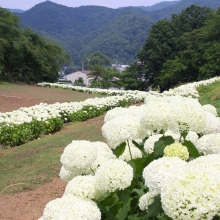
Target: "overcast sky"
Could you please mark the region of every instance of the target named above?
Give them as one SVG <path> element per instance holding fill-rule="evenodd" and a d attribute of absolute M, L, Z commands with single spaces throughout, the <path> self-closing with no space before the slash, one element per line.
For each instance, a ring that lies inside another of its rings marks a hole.
<path fill-rule="evenodd" d="M 50 0 L 55 3 L 56 3 L 70 7 L 76 7 L 88 5 L 96 5 L 103 6 L 111 8 L 116 8 L 126 6 L 150 6 L 163 1 L 175 1 L 173 0 L 120 0 L 72 0 Z M 35 5 L 45 1 L 46 0 L 0 0 L 0 7 L 11 9 L 16 9 L 27 10 L 35 6 Z"/>

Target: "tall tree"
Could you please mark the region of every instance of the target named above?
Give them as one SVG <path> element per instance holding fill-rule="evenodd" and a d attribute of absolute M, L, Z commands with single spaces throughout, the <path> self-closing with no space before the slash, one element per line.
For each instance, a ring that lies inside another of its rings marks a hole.
<path fill-rule="evenodd" d="M 100 66 L 101 65 L 96 65 L 91 67 L 92 72 L 89 75 L 90 79 L 91 77 L 91 82 L 90 86 L 94 88 L 97 88 L 108 89 L 113 86 L 117 85 L 118 75 L 119 77 L 120 72 L 114 68 L 110 67 Z"/>

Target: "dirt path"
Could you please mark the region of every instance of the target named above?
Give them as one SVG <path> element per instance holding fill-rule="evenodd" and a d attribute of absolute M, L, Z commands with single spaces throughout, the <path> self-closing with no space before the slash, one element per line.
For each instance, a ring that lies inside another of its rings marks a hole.
<path fill-rule="evenodd" d="M 32 190 L 25 192 L 20 193 L 13 195 L 1 195 L 0 198 L 0 219 L 3 220 L 36 220 L 41 217 L 42 214 L 45 206 L 48 202 L 56 198 L 58 198 L 62 197 L 66 185 L 67 184 L 59 179 L 61 178 L 56 178 L 51 182 L 46 184 L 34 190 Z"/>

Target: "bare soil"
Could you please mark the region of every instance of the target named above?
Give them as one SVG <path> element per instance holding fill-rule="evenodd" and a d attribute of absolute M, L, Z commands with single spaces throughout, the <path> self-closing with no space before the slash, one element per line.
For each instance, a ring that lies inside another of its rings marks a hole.
<path fill-rule="evenodd" d="M 54 178 L 53 181 L 46 184 L 38 188 L 37 189 L 11 195 L 1 195 L 0 198 L 0 219 L 3 220 L 36 220 L 40 218 L 43 212 L 45 205 L 50 201 L 54 199 L 62 197 L 66 184 L 67 183 L 63 182 L 60 178 Z"/>
<path fill-rule="evenodd" d="M 36 189 L 30 190 L 12 195 L 3 195 L 0 191 L 0 220 L 36 220 L 41 217 L 45 206 L 48 202 L 54 199 L 62 197 L 66 184 L 66 183 L 61 180 L 57 177 L 50 182 Z M 7 87 L 2 88 L 0 85 L 0 112 L 6 112 L 16 110 L 21 107 L 29 107 L 38 104 L 42 102 L 50 104 L 57 102 L 64 102 L 75 101 L 94 97 L 94 95 L 89 94 L 77 93 L 67 90 L 56 89 L 48 88 L 42 88 L 35 86 L 28 86 L 20 85 L 20 87 L 10 87 L 10 89 Z M 92 119 L 89 123 L 97 124 L 96 119 Z"/>

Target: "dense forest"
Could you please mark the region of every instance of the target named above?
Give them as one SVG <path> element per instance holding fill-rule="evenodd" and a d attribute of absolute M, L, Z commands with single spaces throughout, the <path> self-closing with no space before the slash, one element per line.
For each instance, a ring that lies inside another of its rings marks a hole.
<path fill-rule="evenodd" d="M 183 1 L 166 2 L 162 2 L 150 7 L 127 7 L 114 9 L 98 6 L 85 6 L 74 8 L 68 7 L 48 1 L 38 4 L 29 10 L 17 14 L 20 18 L 23 27 L 29 27 L 41 35 L 50 39 L 54 39 L 65 48 L 65 49 L 71 56 L 75 66 L 80 66 L 83 58 L 85 55 L 99 51 L 105 55 L 109 56 L 112 60 L 116 60 L 122 64 L 129 64 L 137 59 L 136 53 L 145 41 L 152 24 L 163 18 L 170 18 L 173 13 L 179 14 L 184 8 L 188 7 L 192 4 L 196 4 L 200 6 L 208 6 L 215 10 L 220 6 L 219 0 L 181 0 Z"/>

